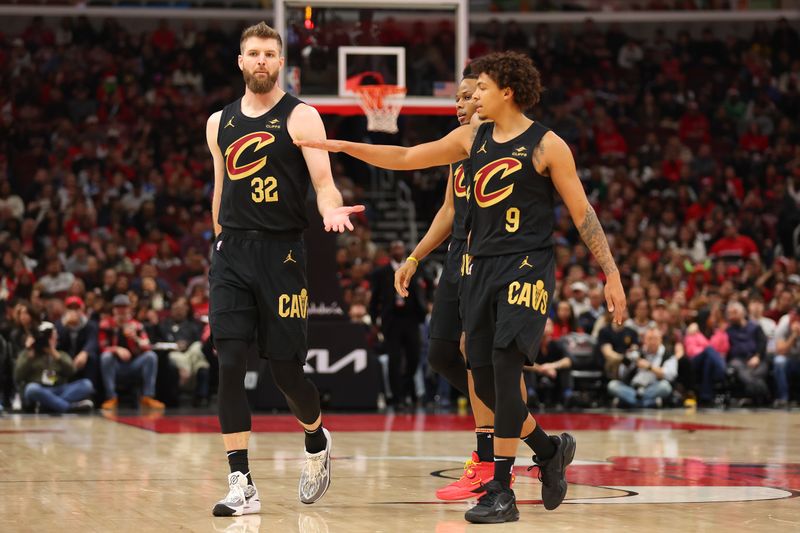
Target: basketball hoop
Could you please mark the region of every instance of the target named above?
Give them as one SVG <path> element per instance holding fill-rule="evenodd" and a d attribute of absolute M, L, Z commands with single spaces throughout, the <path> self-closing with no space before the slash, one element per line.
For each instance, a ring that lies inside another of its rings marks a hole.
<path fill-rule="evenodd" d="M 395 85 L 381 84 L 377 85 L 360 85 L 354 89 L 359 97 L 359 104 L 367 117 L 367 129 L 370 131 L 390 133 L 398 133 L 397 120 L 406 95 L 406 88 Z"/>

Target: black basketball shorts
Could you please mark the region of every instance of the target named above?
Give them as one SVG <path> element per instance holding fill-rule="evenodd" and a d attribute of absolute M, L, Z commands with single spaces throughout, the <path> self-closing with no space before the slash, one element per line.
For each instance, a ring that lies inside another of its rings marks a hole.
<path fill-rule="evenodd" d="M 472 257 L 468 259 L 461 294 L 461 309 L 466 335 L 467 355 L 471 369 L 491 365 L 493 349 L 506 349 L 514 343 L 527 357 L 529 364 L 533 364 L 538 354 L 555 288 L 555 265 L 553 248 L 548 248 L 519 254 L 485 257 Z"/>
<path fill-rule="evenodd" d="M 466 241 L 453 238 L 449 243 L 445 262 L 434 297 L 434 302 L 430 322 L 430 339 L 436 339 L 454 341 L 459 342 L 463 328 L 459 308 L 459 300 L 460 286 L 462 281 L 461 274 L 461 266 L 463 257 L 466 252 Z"/>
<path fill-rule="evenodd" d="M 305 247 L 300 233 L 279 234 L 251 231 L 224 230 L 214 242 L 209 273 L 210 293 L 209 321 L 214 339 L 237 339 L 249 342 L 257 338 L 259 353 L 262 357 L 284 360 L 295 358 L 301 363 L 305 363 L 307 348 L 307 318 L 308 300 Z"/>

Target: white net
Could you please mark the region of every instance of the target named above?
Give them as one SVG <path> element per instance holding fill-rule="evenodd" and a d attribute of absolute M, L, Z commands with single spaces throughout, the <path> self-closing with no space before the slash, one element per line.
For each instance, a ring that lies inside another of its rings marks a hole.
<path fill-rule="evenodd" d="M 356 91 L 359 96 L 359 104 L 367 117 L 367 129 L 371 131 L 393 133 L 398 132 L 397 120 L 406 95 L 406 88 L 393 85 L 368 85 L 356 87 Z"/>

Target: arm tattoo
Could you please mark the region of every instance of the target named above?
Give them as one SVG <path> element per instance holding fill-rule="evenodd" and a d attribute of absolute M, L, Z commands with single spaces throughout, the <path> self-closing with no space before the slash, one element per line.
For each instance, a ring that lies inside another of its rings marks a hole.
<path fill-rule="evenodd" d="M 590 250 L 600 265 L 606 275 L 609 276 L 618 270 L 612 255 L 605 235 L 595 212 L 592 206 L 588 204 L 585 214 L 584 222 L 578 228 L 581 238 Z"/>
<path fill-rule="evenodd" d="M 537 170 L 543 167 L 544 165 L 543 161 L 545 149 L 544 144 L 544 139 L 542 139 L 537 146 L 533 149 L 533 160 L 534 166 Z M 549 173 L 548 169 L 543 168 L 544 175 L 550 174 Z"/>

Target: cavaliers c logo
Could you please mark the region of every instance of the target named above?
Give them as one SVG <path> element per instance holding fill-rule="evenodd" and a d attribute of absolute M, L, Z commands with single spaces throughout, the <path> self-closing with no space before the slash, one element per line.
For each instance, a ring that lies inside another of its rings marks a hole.
<path fill-rule="evenodd" d="M 495 175 L 501 172 L 500 180 L 504 179 L 522 168 L 522 164 L 519 160 L 512 158 L 503 158 L 494 161 L 486 165 L 475 173 L 474 186 L 474 194 L 477 204 L 483 208 L 489 207 L 498 203 L 510 196 L 513 191 L 514 184 L 512 183 L 495 191 L 487 193 L 486 189 L 489 183 Z"/>
<path fill-rule="evenodd" d="M 266 155 L 250 163 L 238 167 L 238 159 L 246 149 L 252 145 L 255 145 L 253 152 L 257 152 L 273 142 L 275 138 L 272 134 L 265 132 L 255 132 L 246 135 L 236 140 L 225 150 L 226 168 L 228 175 L 231 180 L 237 180 L 245 178 L 257 172 L 265 166 L 267 161 Z"/>
<path fill-rule="evenodd" d="M 463 165 L 459 165 L 455 170 L 453 176 L 454 192 L 457 197 L 466 197 L 468 192 L 466 187 L 464 171 Z"/>

